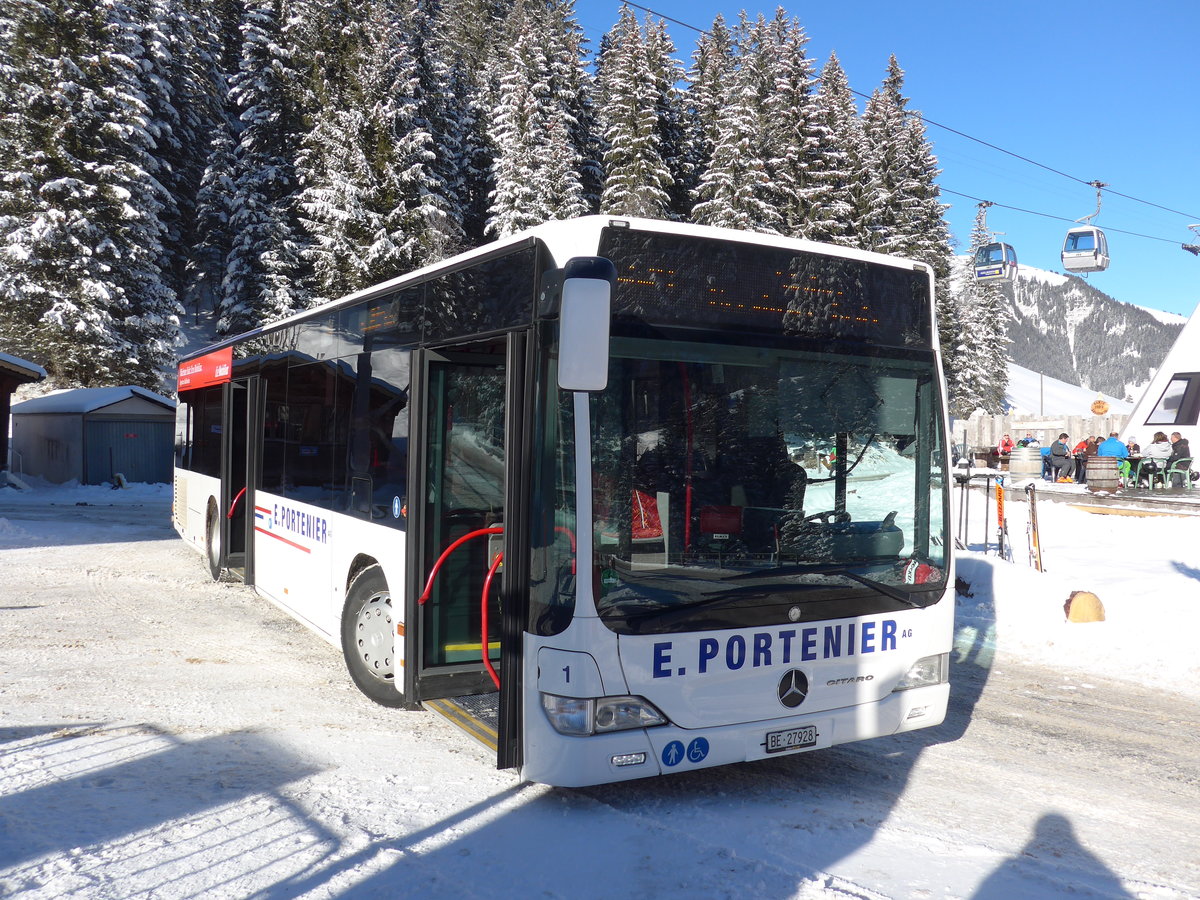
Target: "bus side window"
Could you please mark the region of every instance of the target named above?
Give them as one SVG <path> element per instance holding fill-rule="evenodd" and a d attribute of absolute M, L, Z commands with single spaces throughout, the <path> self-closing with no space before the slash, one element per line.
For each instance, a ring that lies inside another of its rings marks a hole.
<path fill-rule="evenodd" d="M 355 380 L 339 383 L 339 401 L 347 432 L 341 439 L 345 446 L 343 462 L 346 468 L 345 486 L 350 489 L 340 506 L 352 513 L 395 528 L 405 529 L 407 521 L 408 403 L 410 350 L 393 347 L 384 347 L 343 361 L 343 367 L 352 367 Z"/>
<path fill-rule="evenodd" d="M 284 493 L 285 471 L 285 452 L 289 413 L 286 394 L 287 380 L 287 361 L 275 361 L 263 366 L 262 373 L 265 383 L 265 396 L 263 430 L 263 454 L 259 487 L 272 493 Z"/>
<path fill-rule="evenodd" d="M 184 392 L 179 395 L 176 412 L 175 439 L 175 464 L 177 468 L 187 470 L 191 468 L 191 442 L 192 414 L 189 399 L 189 392 Z"/>

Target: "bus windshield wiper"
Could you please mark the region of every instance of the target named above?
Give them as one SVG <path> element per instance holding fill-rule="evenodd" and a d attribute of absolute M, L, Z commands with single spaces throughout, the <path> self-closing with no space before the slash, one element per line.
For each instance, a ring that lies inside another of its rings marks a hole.
<path fill-rule="evenodd" d="M 888 597 L 913 608 L 924 608 L 923 604 L 913 600 L 909 593 L 862 575 L 846 567 L 826 567 L 818 565 L 796 565 L 794 566 L 780 566 L 769 570 L 750 572 L 732 576 L 729 580 L 760 577 L 764 574 L 810 574 L 842 576 L 872 589 Z"/>

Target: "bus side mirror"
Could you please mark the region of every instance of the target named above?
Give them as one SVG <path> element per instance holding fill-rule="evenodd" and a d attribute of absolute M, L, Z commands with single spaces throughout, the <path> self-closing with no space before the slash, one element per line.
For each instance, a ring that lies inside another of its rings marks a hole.
<path fill-rule="evenodd" d="M 564 269 L 559 321 L 559 351 L 558 382 L 560 389 L 572 391 L 600 391 L 607 387 L 612 287 L 616 279 L 616 270 L 610 260 L 600 257 L 577 257 L 569 260 Z"/>

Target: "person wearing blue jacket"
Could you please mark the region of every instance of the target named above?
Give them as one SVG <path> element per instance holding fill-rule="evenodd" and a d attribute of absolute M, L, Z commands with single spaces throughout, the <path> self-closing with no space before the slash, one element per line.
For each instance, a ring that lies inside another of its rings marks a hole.
<path fill-rule="evenodd" d="M 1117 432 L 1110 432 L 1109 438 L 1099 443 L 1097 450 L 1097 456 L 1105 456 L 1116 457 L 1122 460 L 1126 459 L 1129 455 L 1127 446 L 1119 439 Z"/>

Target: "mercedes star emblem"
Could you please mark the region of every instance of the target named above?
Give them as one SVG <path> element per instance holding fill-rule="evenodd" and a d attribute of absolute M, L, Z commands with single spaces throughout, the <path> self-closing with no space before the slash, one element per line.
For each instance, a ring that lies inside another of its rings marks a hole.
<path fill-rule="evenodd" d="M 790 709 L 798 707 L 806 698 L 809 686 L 807 677 L 801 670 L 791 669 L 781 679 L 778 685 L 778 698 L 782 705 Z"/>

